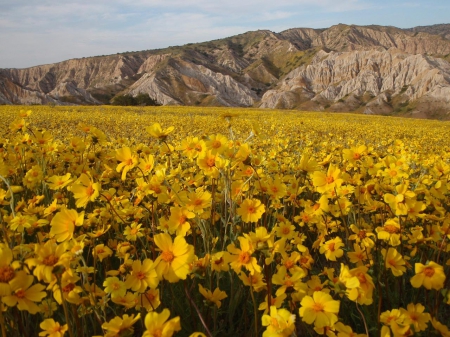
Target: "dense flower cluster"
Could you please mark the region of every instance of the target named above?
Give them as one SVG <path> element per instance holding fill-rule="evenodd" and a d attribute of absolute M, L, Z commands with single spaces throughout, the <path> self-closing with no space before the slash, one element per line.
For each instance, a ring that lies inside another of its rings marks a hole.
<path fill-rule="evenodd" d="M 39 330 L 39 336 L 220 336 L 247 335 L 272 337 L 297 335 L 362 336 L 450 335 L 447 318 L 450 313 L 450 154 L 447 123 L 340 114 L 273 112 L 250 110 L 178 108 L 159 107 L 130 109 L 73 107 L 35 107 L 32 112 L 21 107 L 1 107 L 0 116 L 0 323 L 4 336 L 28 336 Z"/>

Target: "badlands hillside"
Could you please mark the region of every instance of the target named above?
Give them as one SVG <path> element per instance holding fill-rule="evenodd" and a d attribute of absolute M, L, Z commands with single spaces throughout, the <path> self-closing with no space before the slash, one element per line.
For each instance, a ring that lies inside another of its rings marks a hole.
<path fill-rule="evenodd" d="M 359 26 L 339 24 L 326 29 L 295 28 L 277 33 L 266 30 L 254 31 L 218 40 L 169 48 L 77 59 L 23 69 L 0 69 L 0 104 L 108 104 L 116 95 L 147 93 L 161 105 L 229 106 L 275 108 L 327 111 L 352 111 L 364 113 L 442 119 L 450 119 L 450 24 L 416 27 L 407 29 L 379 26 Z"/>

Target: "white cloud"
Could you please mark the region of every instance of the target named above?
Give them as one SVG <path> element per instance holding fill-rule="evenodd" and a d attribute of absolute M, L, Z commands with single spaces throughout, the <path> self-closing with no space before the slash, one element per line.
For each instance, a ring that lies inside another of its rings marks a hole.
<path fill-rule="evenodd" d="M 221 38 L 257 29 L 268 29 L 276 31 L 297 27 L 327 27 L 338 22 L 349 23 L 361 23 L 360 13 L 372 18 L 372 12 L 380 17 L 391 8 L 398 6 L 395 1 L 387 0 L 232 0 L 225 1 L 211 0 L 76 0 L 69 1 L 41 0 L 15 0 L 8 3 L 0 3 L 0 67 L 22 67 L 65 60 L 69 58 L 157 48 L 194 42 L 198 42 Z M 406 8 L 410 4 L 423 3 L 418 0 L 403 2 Z M 433 9 L 433 2 L 441 2 L 437 0 L 428 0 L 427 4 Z"/>

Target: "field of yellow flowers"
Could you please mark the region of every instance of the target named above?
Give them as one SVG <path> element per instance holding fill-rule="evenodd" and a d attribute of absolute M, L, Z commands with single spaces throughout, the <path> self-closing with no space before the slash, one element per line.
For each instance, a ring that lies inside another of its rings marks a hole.
<path fill-rule="evenodd" d="M 450 336 L 450 124 L 443 122 L 358 115 L 241 109 L 184 107 L 34 107 L 0 106 L 0 321 L 2 337 L 31 336 L 138 336 L 151 337 L 188 336 L 249 336 L 278 337 L 301 336 Z"/>

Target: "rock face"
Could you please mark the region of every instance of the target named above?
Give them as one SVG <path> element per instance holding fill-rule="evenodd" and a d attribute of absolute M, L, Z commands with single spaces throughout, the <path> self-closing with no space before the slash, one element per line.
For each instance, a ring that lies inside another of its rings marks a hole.
<path fill-rule="evenodd" d="M 392 113 L 397 108 L 409 106 L 411 114 L 424 115 L 431 109 L 450 109 L 450 64 L 443 60 L 419 54 L 413 55 L 392 48 L 387 50 L 367 50 L 348 52 L 333 52 L 327 53 L 322 51 L 317 54 L 310 65 L 300 67 L 287 74 L 275 89 L 267 91 L 262 98 L 261 108 L 301 108 L 311 104 L 305 104 L 306 99 L 316 102 L 318 106 L 326 104 L 333 111 L 344 111 L 350 106 L 360 105 L 364 113 L 377 114 Z M 415 103 L 410 106 L 410 101 Z"/>
<path fill-rule="evenodd" d="M 107 104 L 115 95 L 147 93 L 158 102 L 165 105 L 182 105 L 259 106 L 265 108 L 280 108 L 337 111 L 357 111 L 369 114 L 390 114 L 428 118 L 450 119 L 450 38 L 450 25 L 439 25 L 402 29 L 379 26 L 359 26 L 338 24 L 327 29 L 296 28 L 277 33 L 265 30 L 250 32 L 214 41 L 156 50 L 77 59 L 23 69 L 0 69 L 0 104 Z"/>

